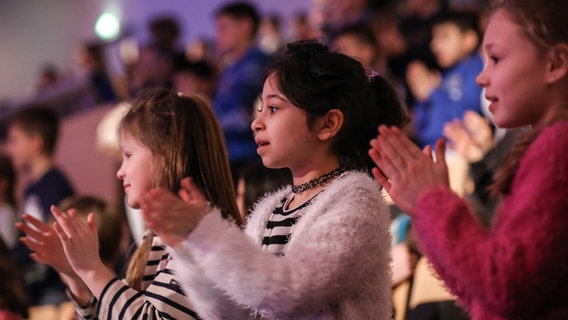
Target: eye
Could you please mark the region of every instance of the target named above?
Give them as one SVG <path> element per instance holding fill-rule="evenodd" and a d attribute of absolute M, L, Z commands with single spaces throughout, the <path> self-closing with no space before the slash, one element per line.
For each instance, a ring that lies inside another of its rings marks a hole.
<path fill-rule="evenodd" d="M 500 58 L 494 55 L 492 55 L 488 58 L 495 64 L 497 64 L 500 60 Z"/>
<path fill-rule="evenodd" d="M 270 113 L 274 113 L 279 109 L 273 106 L 268 106 L 268 108 L 270 112 Z"/>
<path fill-rule="evenodd" d="M 126 159 L 131 158 L 129 157 L 133 154 L 130 152 L 123 152 L 123 157 Z"/>

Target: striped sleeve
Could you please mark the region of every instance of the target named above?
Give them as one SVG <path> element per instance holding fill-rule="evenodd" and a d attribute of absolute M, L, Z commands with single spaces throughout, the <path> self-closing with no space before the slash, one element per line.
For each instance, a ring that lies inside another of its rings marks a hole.
<path fill-rule="evenodd" d="M 114 277 L 104 288 L 98 300 L 88 306 L 83 307 L 76 305 L 76 309 L 81 318 L 85 320 L 94 319 L 108 320 L 129 319 L 142 319 L 146 320 L 159 319 L 169 319 L 190 320 L 199 319 L 181 288 L 170 266 L 172 260 L 159 239 L 155 237 L 147 262 L 141 291 L 130 288 L 125 281 Z"/>
<path fill-rule="evenodd" d="M 160 271 L 154 280 L 145 291 L 139 291 L 129 288 L 124 282 L 117 279 L 110 282 L 102 293 L 97 311 L 98 319 L 149 319 L 198 319 L 197 314 L 190 308 L 189 303 L 170 269 L 167 268 Z"/>

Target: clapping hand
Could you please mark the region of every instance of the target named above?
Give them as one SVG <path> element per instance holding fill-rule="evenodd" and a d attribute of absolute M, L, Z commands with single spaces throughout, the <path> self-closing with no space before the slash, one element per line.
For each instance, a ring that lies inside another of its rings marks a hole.
<path fill-rule="evenodd" d="M 155 189 L 150 191 L 141 198 L 141 206 L 143 217 L 147 227 L 159 236 L 166 245 L 172 247 L 183 241 L 187 236 L 198 224 L 208 211 L 209 203 L 204 195 L 191 178 L 186 178 L 181 181 L 181 188 L 178 193 L 179 197 L 168 191 L 162 188 Z"/>
<path fill-rule="evenodd" d="M 472 111 L 466 111 L 463 121 L 458 120 L 454 120 L 445 124 L 444 129 L 444 134 L 449 140 L 454 149 L 470 163 L 480 161 L 493 146 L 493 133 L 488 121 L 483 117 L 477 113 Z"/>
<path fill-rule="evenodd" d="M 436 161 L 432 156 L 432 150 L 430 146 L 421 151 L 400 129 L 393 127 L 381 126 L 377 138 L 371 140 L 371 148 L 368 153 L 379 168 L 373 168 L 373 175 L 389 194 L 394 202 L 406 213 L 414 214 L 418 198 L 424 191 L 437 186 L 449 186 L 448 170 L 444 159 L 445 143 L 443 139 L 438 140 L 435 149 Z"/>

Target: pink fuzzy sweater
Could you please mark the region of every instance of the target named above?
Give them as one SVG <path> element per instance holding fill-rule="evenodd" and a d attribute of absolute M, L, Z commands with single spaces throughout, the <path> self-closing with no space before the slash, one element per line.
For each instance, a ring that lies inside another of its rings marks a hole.
<path fill-rule="evenodd" d="M 447 188 L 436 188 L 422 194 L 418 200 L 416 217 L 414 224 L 422 249 L 429 257 L 432 265 L 450 289 L 471 313 L 473 319 L 568 319 L 568 121 L 561 121 L 545 129 L 529 147 L 519 166 L 509 195 L 505 197 L 497 212 L 492 230 L 483 229 L 474 219 L 466 202 Z"/>

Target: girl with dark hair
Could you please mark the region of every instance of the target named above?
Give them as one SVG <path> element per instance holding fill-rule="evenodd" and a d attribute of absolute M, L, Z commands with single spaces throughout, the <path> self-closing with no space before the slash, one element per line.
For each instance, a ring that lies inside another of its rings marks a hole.
<path fill-rule="evenodd" d="M 375 169 L 374 174 L 398 205 L 414 217 L 413 224 L 423 250 L 438 273 L 475 319 L 568 319 L 568 232 L 568 89 L 568 2 L 561 0 L 499 0 L 494 2 L 494 10 L 487 27 L 483 47 L 488 58 L 487 64 L 477 79 L 490 103 L 489 109 L 497 126 L 507 128 L 531 125 L 532 129 L 525 137 L 520 139 L 494 178 L 493 191 L 502 197 L 491 227 L 488 231 L 476 221 L 468 203 L 450 190 L 447 169 L 444 159 L 444 143 L 441 139 L 435 146 L 436 161 L 432 159 L 430 146 L 423 153 L 396 128 L 380 127 L 378 139 L 372 140 L 370 154 L 381 170 Z"/>
<path fill-rule="evenodd" d="M 214 203 L 224 217 L 240 225 L 242 220 L 237 207 L 222 132 L 208 102 L 200 96 L 181 96 L 166 90 L 147 90 L 140 94 L 122 120 L 119 129 L 123 162 L 116 175 L 123 183 L 129 206 L 136 208 L 140 207 L 142 195 L 153 188 L 160 187 L 173 192 L 178 191 L 180 197 L 185 199 L 189 196 L 181 188 L 184 184 L 183 179 L 189 177 L 202 190 L 205 199 Z M 25 220 L 39 229 L 19 225 L 29 239 L 23 241 L 35 252 L 32 257 L 37 261 L 49 264 L 58 271 L 68 286 L 70 297 L 75 301 L 78 314 L 85 319 L 199 319 L 186 299 L 172 268 L 172 261 L 163 243 L 169 239 L 161 239 L 148 231 L 131 261 L 124 281 L 120 281 L 112 271 L 103 264 L 99 255 L 97 229 L 92 212 L 83 222 L 72 210 L 64 212 L 52 206 L 52 212 L 56 220 L 53 229 L 46 225 L 34 223 L 30 218 Z M 191 293 L 191 288 L 185 288 L 185 292 Z"/>
<path fill-rule="evenodd" d="M 234 319 L 255 317 L 265 319 L 391 319 L 389 212 L 384 202 L 376 197 L 381 189 L 369 174 L 371 159 L 367 156 L 368 142 L 379 124 L 402 125 L 406 118 L 394 91 L 384 79 L 375 73 L 366 72 L 358 61 L 342 54 L 330 52 L 326 46 L 314 41 L 289 44 L 287 53 L 270 68 L 265 83 L 257 116 L 251 125 L 263 164 L 270 168 L 289 168 L 292 174 L 293 184 L 265 196 L 255 204 L 243 234 L 240 229 L 223 221 L 214 205 L 209 207 L 197 184 L 189 184 L 188 193 L 193 195 L 188 204 L 181 202 L 172 194 L 160 189 L 153 190 L 142 198 L 142 211 L 148 226 L 166 240 L 179 267 L 179 278 L 184 288 L 201 288 L 188 297 L 200 315 L 207 319 Z"/>

